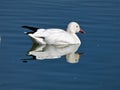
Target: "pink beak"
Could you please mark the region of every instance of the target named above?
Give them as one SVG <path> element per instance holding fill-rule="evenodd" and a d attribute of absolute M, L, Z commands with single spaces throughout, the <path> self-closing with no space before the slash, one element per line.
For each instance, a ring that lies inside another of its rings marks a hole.
<path fill-rule="evenodd" d="M 79 32 L 83 34 L 86 32 L 83 30 L 81 28 Z"/>

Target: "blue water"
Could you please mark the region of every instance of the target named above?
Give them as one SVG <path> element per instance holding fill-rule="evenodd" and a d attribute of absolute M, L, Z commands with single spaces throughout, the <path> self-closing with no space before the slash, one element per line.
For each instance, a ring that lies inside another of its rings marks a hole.
<path fill-rule="evenodd" d="M 1 38 L 0 47 L 0 90 L 55 90 L 53 89 L 62 90 L 120 90 L 120 31 L 120 1 L 118 0 L 25 0 L 0 0 L 0 34 Z M 28 55 L 28 53 L 32 46 L 32 42 L 28 36 L 24 34 L 26 30 L 20 27 L 23 25 L 27 25 L 40 27 L 45 28 L 52 28 L 50 27 L 66 29 L 67 25 L 71 21 L 77 21 L 86 32 L 86 34 L 77 34 L 81 39 L 82 45 L 78 48 L 77 52 L 82 52 L 84 53 L 80 58 L 79 62 L 72 64 L 66 61 L 65 54 L 61 58 L 51 59 L 37 60 Z"/>

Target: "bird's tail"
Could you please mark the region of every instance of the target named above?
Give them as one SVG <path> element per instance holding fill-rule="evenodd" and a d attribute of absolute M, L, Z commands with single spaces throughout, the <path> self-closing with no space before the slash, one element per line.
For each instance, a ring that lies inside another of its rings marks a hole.
<path fill-rule="evenodd" d="M 32 30 L 34 32 L 35 32 L 40 28 L 28 26 L 22 26 L 22 28 L 26 28 Z"/>

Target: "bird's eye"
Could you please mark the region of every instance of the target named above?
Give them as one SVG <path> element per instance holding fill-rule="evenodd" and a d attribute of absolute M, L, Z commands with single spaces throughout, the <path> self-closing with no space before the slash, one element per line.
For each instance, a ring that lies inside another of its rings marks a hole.
<path fill-rule="evenodd" d="M 78 26 L 75 27 L 78 28 Z"/>

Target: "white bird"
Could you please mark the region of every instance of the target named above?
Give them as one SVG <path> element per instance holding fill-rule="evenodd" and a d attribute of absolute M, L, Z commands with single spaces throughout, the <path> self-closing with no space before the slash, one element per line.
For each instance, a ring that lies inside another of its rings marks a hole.
<path fill-rule="evenodd" d="M 35 43 L 44 44 L 49 44 L 58 45 L 62 45 L 77 44 L 81 44 L 81 42 L 77 35 L 76 34 L 76 33 L 81 32 L 81 33 L 85 33 L 80 27 L 78 23 L 74 22 L 70 22 L 68 25 L 67 29 L 66 31 L 62 29 L 53 28 L 47 29 L 38 28 L 27 26 L 23 26 L 23 28 L 26 28 L 32 30 L 32 32 L 27 32 L 26 34 L 33 39 L 33 41 L 37 42 Z"/>

